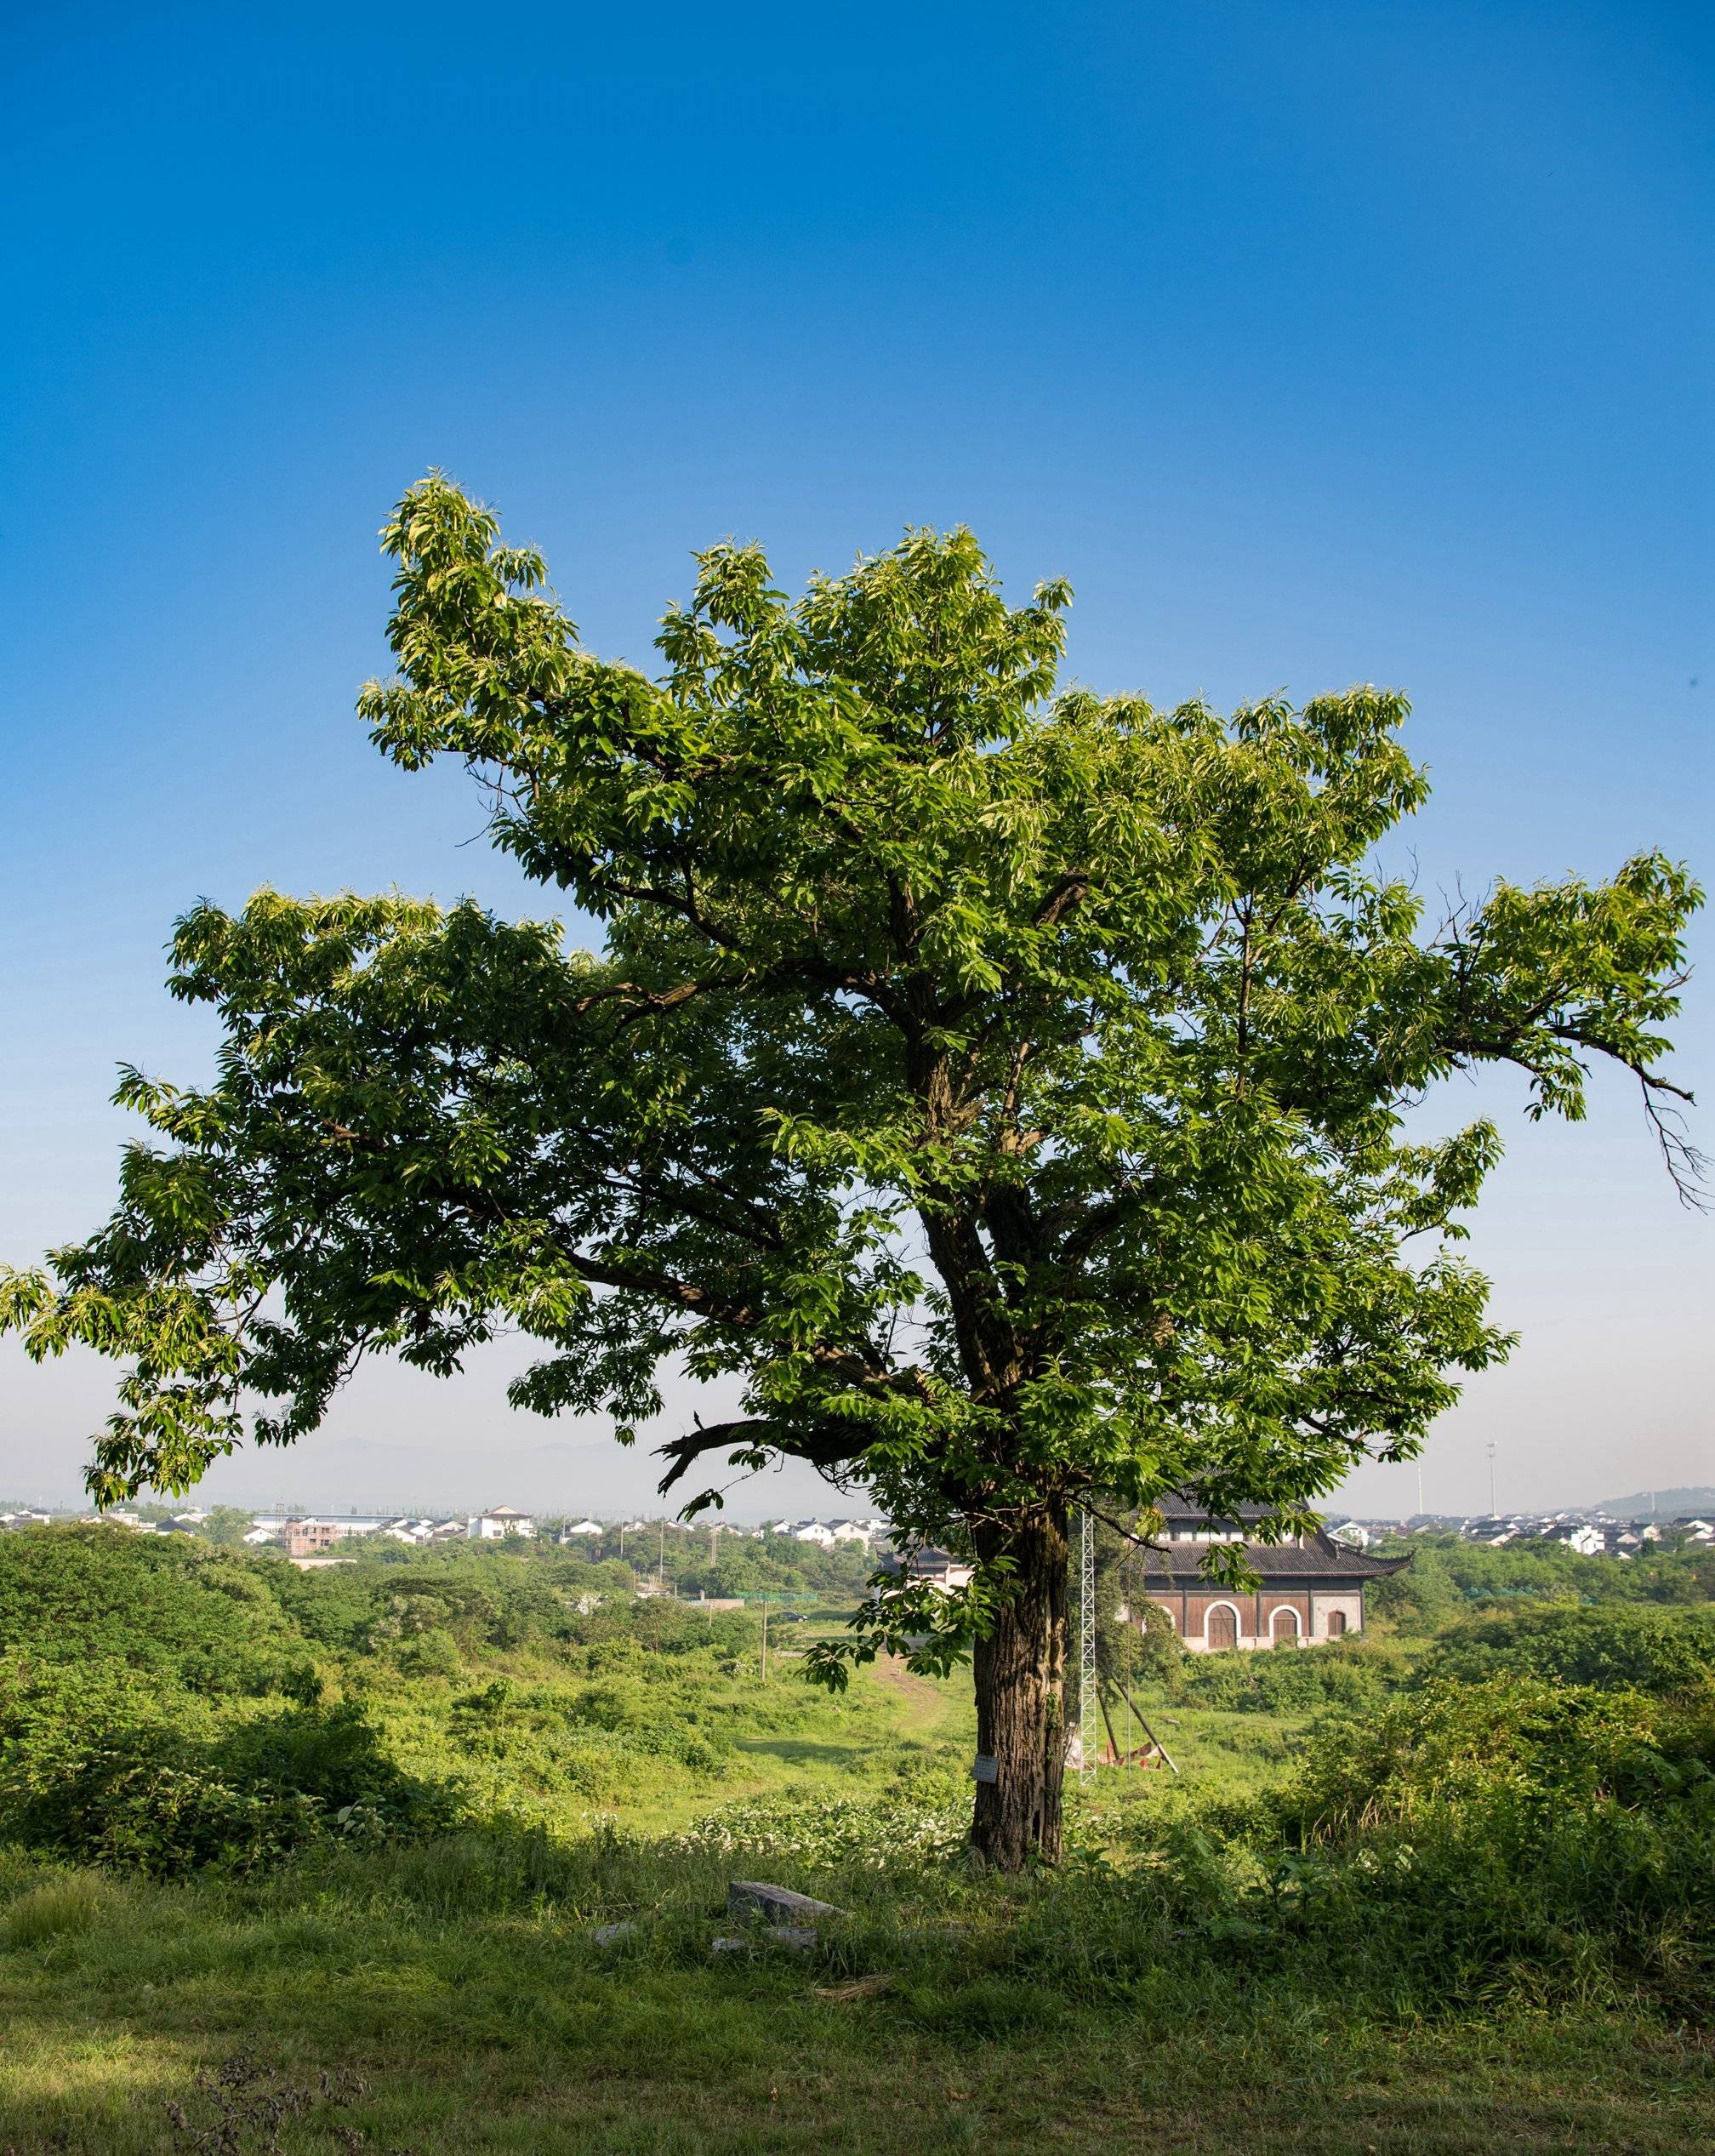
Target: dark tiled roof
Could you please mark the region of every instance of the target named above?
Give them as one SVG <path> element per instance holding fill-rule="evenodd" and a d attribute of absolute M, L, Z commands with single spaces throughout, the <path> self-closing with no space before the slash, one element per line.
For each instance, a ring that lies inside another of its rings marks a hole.
<path fill-rule="evenodd" d="M 1210 1523 L 1211 1516 L 1206 1505 L 1182 1490 L 1172 1490 L 1162 1492 L 1155 1500 L 1155 1508 L 1168 1523 L 1194 1521 L 1203 1526 Z M 1260 1504 L 1240 1504 L 1225 1509 L 1213 1524 L 1223 1526 L 1256 1523 L 1271 1516 L 1273 1508 Z"/>
<path fill-rule="evenodd" d="M 1266 1586 L 1277 1582 L 1359 1582 L 1394 1573 L 1412 1561 L 1409 1554 L 1395 1558 L 1374 1558 L 1351 1549 L 1320 1532 L 1303 1546 L 1291 1543 L 1273 1547 L 1251 1542 L 1242 1545 L 1245 1562 Z M 1144 1577 L 1149 1585 L 1192 1588 L 1214 1585 L 1199 1569 L 1200 1559 L 1211 1545 L 1186 1543 L 1147 1552 L 1142 1558 Z"/>

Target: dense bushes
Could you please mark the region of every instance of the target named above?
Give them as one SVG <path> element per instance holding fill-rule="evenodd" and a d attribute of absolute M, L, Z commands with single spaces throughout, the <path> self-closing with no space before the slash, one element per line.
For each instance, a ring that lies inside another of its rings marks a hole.
<path fill-rule="evenodd" d="M 300 1573 L 279 1560 L 99 1528 L 35 1530 L 0 1541 L 0 1838 L 82 1859 L 120 1862 L 162 1876 L 212 1863 L 251 1868 L 316 1840 L 420 1835 L 456 1822 L 544 1820 L 574 1830 L 590 1808 L 665 1788 L 700 1788 L 730 1760 L 730 1685 L 721 1674 L 750 1645 L 751 1621 L 634 1597 L 603 1597 L 577 1557 L 459 1550 Z M 809 1701 L 778 1686 L 768 1714 L 789 1722 Z"/>
<path fill-rule="evenodd" d="M 1303 1714 L 1330 1708 L 1354 1708 L 1380 1703 L 1404 1680 L 1410 1665 L 1397 1651 L 1356 1639 L 1351 1642 L 1261 1651 L 1241 1651 L 1182 1657 L 1164 1678 L 1166 1697 L 1176 1703 L 1232 1711 Z"/>
<path fill-rule="evenodd" d="M 172 1875 L 214 1862 L 244 1868 L 278 1857 L 328 1831 L 368 1836 L 432 1830 L 450 1823 L 457 1811 L 450 1792 L 432 1790 L 405 1775 L 385 1754 L 361 1708 L 280 1703 L 240 1710 L 143 1685 L 129 1673 L 97 1663 L 84 1670 L 54 1664 L 0 1671 L 0 1825 L 10 1840 L 69 1856 L 122 1863 L 157 1875 Z"/>
<path fill-rule="evenodd" d="M 100 1526 L 34 1528 L 7 1535 L 0 1544 L 0 1652 L 51 1663 L 105 1663 L 147 1672 L 198 1693 L 263 1693 L 308 1667 L 307 1643 L 266 1584 L 266 1570 L 247 1557 L 212 1549 L 191 1537 L 151 1538 Z"/>
<path fill-rule="evenodd" d="M 1411 1565 L 1374 1582 L 1368 1590 L 1370 1614 L 1404 1637 L 1432 1637 L 1474 1607 L 1505 1606 L 1526 1598 L 1580 1600 L 1603 1604 L 1706 1605 L 1715 1598 L 1715 1552 L 1653 1548 L 1630 1560 L 1584 1556 L 1557 1543 L 1524 1543 L 1492 1549 L 1451 1536 L 1412 1537 L 1393 1546 L 1394 1554 L 1410 1550 Z"/>
<path fill-rule="evenodd" d="M 1425 1677 L 1480 1680 L 1505 1673 L 1534 1676 L 1566 1685 L 1625 1687 L 1657 1695 L 1672 1693 L 1715 1676 L 1715 1611 L 1620 1604 L 1596 1606 L 1548 1601 L 1464 1621 L 1439 1640 L 1423 1666 Z"/>
<path fill-rule="evenodd" d="M 1559 1685 L 1530 1677 L 1500 1676 L 1481 1682 L 1433 1680 L 1374 1715 L 1325 1725 L 1300 1769 L 1289 1797 L 1308 1836 L 1336 1836 L 1382 1822 L 1410 1822 L 1444 1809 L 1506 1804 L 1520 1821 L 1552 1823 L 1574 1810 L 1610 1805 L 1649 1811 L 1691 1793 L 1701 1804 L 1715 1799 L 1715 1692 L 1662 1703 L 1638 1691 Z"/>
<path fill-rule="evenodd" d="M 248 1868 L 326 1836 L 378 1839 L 436 1833 L 457 1823 L 550 1822 L 577 1832 L 590 1805 L 635 1800 L 665 1783 L 694 1788 L 726 1764 L 730 1748 L 717 1731 L 697 1726 L 640 1685 L 516 1685 L 503 1677 L 470 1691 L 399 1687 L 389 1699 L 361 1692 L 332 1703 L 273 1698 L 242 1703 L 209 1701 L 180 1691 L 144 1690 L 128 1675 L 97 1664 L 90 1669 L 0 1668 L 0 1839 L 83 1859 L 119 1862 L 166 1876 L 213 1862 Z"/>
<path fill-rule="evenodd" d="M 1278 1805 L 1288 1847 L 1283 1871 L 1298 1902 L 1360 1912 L 1402 1973 L 1421 1988 L 1436 1976 L 1458 1989 L 1527 1968 L 1546 1996 L 1581 1984 L 1586 1997 L 1615 2003 L 1637 1986 L 1677 2011 L 1707 2011 L 1715 1980 L 1715 1908 L 1707 1884 L 1715 1868 L 1715 1693 L 1706 1690 L 1662 1702 L 1638 1692 L 1564 1685 L 1528 1677 L 1497 1676 L 1483 1682 L 1430 1681 L 1376 1714 L 1323 1728 Z"/>

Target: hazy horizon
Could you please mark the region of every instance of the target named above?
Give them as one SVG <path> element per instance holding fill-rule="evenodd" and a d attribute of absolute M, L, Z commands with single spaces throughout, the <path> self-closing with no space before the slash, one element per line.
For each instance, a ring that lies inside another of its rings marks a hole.
<path fill-rule="evenodd" d="M 385 1448 L 366 1446 L 361 1440 L 343 1441 L 339 1457 L 349 1477 L 336 1496 L 313 1485 L 287 1460 L 287 1471 L 271 1480 L 259 1474 L 254 1457 L 224 1463 L 181 1500 L 144 1492 L 133 1504 L 291 1511 L 298 1514 L 444 1517 L 468 1515 L 507 1503 L 539 1517 L 663 1517 L 664 1502 L 652 1492 L 636 1502 L 570 1501 L 554 1482 L 544 1483 L 537 1497 L 510 1486 L 501 1492 L 474 1486 L 457 1491 L 450 1482 L 435 1492 L 377 1479 L 363 1483 L 364 1463 Z M 724 1511 L 710 1512 L 687 1524 L 694 1530 L 727 1520 L 746 1526 L 787 1515 L 866 1517 L 878 1513 L 879 1507 L 863 1490 L 843 1493 L 818 1478 L 789 1474 L 759 1477 L 730 1500 Z M 1715 1500 L 1715 1484 L 1661 1485 L 1652 1490 L 1550 1497 L 1535 1504 L 1500 1504 L 1502 1514 L 1608 1509 L 1634 1517 L 1680 1499 Z M 0 1484 L 0 1501 L 59 1512 L 87 1511 L 88 1497 L 74 1488 Z M 1379 1520 L 1411 1518 L 1416 1503 L 1380 1508 L 1342 1502 L 1336 1491 L 1319 1507 L 1329 1517 L 1342 1510 Z M 1428 1504 L 1428 1515 L 1477 1516 L 1487 1512 L 1486 1503 L 1465 1507 Z M 601 1450 L 622 1451 L 600 1441 L 571 1448 L 576 1457 Z M 599 1463 L 580 1489 L 604 1482 Z M 677 1515 L 670 1499 L 664 1509 L 669 1520 Z"/>

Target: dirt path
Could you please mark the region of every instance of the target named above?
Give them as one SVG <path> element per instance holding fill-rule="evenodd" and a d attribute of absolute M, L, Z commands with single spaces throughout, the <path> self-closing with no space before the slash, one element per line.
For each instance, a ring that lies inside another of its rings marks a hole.
<path fill-rule="evenodd" d="M 899 1709 L 901 1732 L 921 1738 L 957 1739 L 974 1725 L 974 1709 L 968 1691 L 968 1679 L 935 1680 L 909 1671 L 902 1657 L 881 1656 L 872 1666 L 874 1680 L 896 1699 Z"/>

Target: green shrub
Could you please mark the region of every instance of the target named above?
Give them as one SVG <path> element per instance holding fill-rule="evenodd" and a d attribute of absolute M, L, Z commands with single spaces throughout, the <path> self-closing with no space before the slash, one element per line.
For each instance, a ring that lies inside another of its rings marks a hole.
<path fill-rule="evenodd" d="M 452 1680 L 463 1674 L 464 1664 L 451 1633 L 439 1627 L 433 1627 L 400 1644 L 396 1657 L 402 1673 L 408 1676 Z"/>
<path fill-rule="evenodd" d="M 1179 1704 L 1233 1711 L 1294 1714 L 1335 1706 L 1352 1709 L 1379 1704 L 1404 1681 L 1408 1666 L 1400 1652 L 1363 1640 L 1260 1651 L 1238 1651 L 1187 1656 L 1173 1668 L 1167 1684 L 1168 1697 Z"/>
<path fill-rule="evenodd" d="M 1553 1600 L 1467 1619 L 1442 1638 L 1422 1667 L 1425 1678 L 1474 1682 L 1512 1673 L 1581 1686 L 1620 1687 L 1661 1696 L 1694 1686 L 1715 1675 L 1715 1610 L 1613 1604 L 1600 1607 Z"/>
<path fill-rule="evenodd" d="M 567 1719 L 576 1726 L 611 1731 L 639 1730 L 649 1726 L 654 1719 L 652 1707 L 642 1685 L 612 1680 L 584 1688 L 573 1697 L 566 1708 Z"/>
<path fill-rule="evenodd" d="M 367 1833 L 422 1833 L 448 1823 L 458 1809 L 450 1787 L 434 1791 L 402 1772 L 380 1748 L 376 1731 L 359 1708 L 293 1705 L 236 1715 L 191 1697 L 148 1690 L 128 1674 L 96 1667 L 84 1673 L 55 1670 L 0 1686 L 0 1834 L 27 1847 L 171 1877 L 213 1862 L 243 1868 L 274 1860 L 320 1835 L 354 1828 Z"/>
<path fill-rule="evenodd" d="M 98 1660 L 141 1671 L 208 1695 L 265 1693 L 308 1660 L 301 1639 L 266 1588 L 264 1570 L 248 1556 L 214 1549 L 194 1537 L 147 1537 L 113 1526 L 37 1526 L 0 1537 L 0 1644 L 13 1658 L 82 1666 Z"/>
<path fill-rule="evenodd" d="M 1439 1680 L 1360 1720 L 1342 1721 L 1324 1727 L 1302 1766 L 1290 1799 L 1310 1833 L 1339 1833 L 1382 1820 L 1407 1820 L 1439 1806 L 1506 1797 L 1557 1811 L 1598 1803 L 1647 1804 L 1663 1793 L 1701 1782 L 1715 1789 L 1695 1724 L 1665 1721 L 1655 1703 L 1641 1693 L 1557 1685 L 1533 1678 L 1499 1677 L 1479 1682 Z"/>

